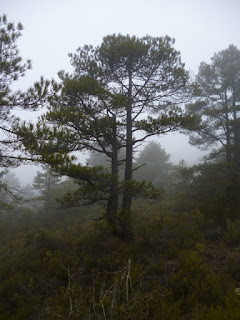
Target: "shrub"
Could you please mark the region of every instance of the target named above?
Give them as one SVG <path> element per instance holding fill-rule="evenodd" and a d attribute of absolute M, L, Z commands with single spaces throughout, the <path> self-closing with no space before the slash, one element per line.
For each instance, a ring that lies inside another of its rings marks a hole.
<path fill-rule="evenodd" d="M 224 235 L 224 238 L 225 242 L 229 245 L 239 245 L 240 243 L 240 220 L 235 220 L 235 221 L 228 219 L 227 218 L 226 223 L 227 229 Z"/>
<path fill-rule="evenodd" d="M 183 299 L 183 306 L 186 311 L 191 310 L 194 306 L 198 304 L 205 305 L 209 307 L 223 303 L 222 298 L 225 294 L 224 289 L 221 285 L 220 279 L 212 271 L 208 266 L 203 257 L 198 252 L 191 250 L 181 251 L 179 254 L 179 269 L 174 275 L 172 279 L 171 284 L 175 299 Z"/>

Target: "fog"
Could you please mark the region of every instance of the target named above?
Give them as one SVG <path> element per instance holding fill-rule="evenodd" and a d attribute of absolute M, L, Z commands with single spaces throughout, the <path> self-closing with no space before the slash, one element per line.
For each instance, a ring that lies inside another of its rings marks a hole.
<path fill-rule="evenodd" d="M 85 1 L 70 0 L 66 1 L 60 0 L 43 1 L 17 0 L 1 0 L 1 12 L 7 14 L 9 21 L 22 22 L 24 29 L 19 44 L 20 53 L 23 59 L 31 59 L 33 67 L 31 71 L 27 72 L 26 76 L 18 81 L 14 89 L 25 89 L 30 86 L 42 76 L 57 79 L 57 71 L 62 70 L 71 71 L 71 67 L 69 62 L 68 53 L 75 52 L 78 47 L 86 44 L 99 45 L 104 36 L 115 33 L 135 35 L 140 37 L 148 34 L 152 36 L 163 36 L 168 35 L 176 39 L 175 48 L 181 52 L 182 59 L 193 78 L 197 73 L 200 62 L 209 62 L 214 53 L 227 48 L 231 43 L 240 48 L 240 40 L 239 36 L 240 24 L 239 16 L 240 4 L 239 0 L 206 0 L 198 1 L 184 0 L 180 1 L 176 0 L 165 1 L 161 0 L 138 1 L 134 0 L 113 1 L 107 0 L 98 1 L 98 0 Z M 188 144 L 188 137 L 176 133 L 158 138 L 158 140 L 164 149 L 171 154 L 171 162 L 176 163 L 183 159 L 190 164 L 198 163 L 203 155 L 202 152 Z M 36 166 L 28 165 L 13 170 L 23 184 L 31 183 L 36 171 Z M 24 119 L 32 119 L 37 117 L 31 113 L 24 114 Z M 83 163 L 87 155 L 83 155 L 80 159 Z"/>

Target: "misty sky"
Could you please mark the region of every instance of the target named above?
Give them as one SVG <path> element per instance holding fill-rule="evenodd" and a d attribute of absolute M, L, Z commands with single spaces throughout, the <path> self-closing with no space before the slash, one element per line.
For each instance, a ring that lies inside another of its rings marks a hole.
<path fill-rule="evenodd" d="M 71 71 L 71 67 L 69 62 L 68 53 L 75 52 L 78 47 L 87 44 L 97 45 L 101 43 L 103 37 L 109 34 L 118 33 L 134 35 L 141 37 L 147 34 L 151 36 L 163 36 L 168 35 L 176 39 L 175 48 L 181 52 L 182 59 L 187 69 L 191 71 L 192 75 L 196 75 L 201 61 L 209 62 L 214 53 L 226 49 L 231 43 L 240 48 L 240 21 L 239 17 L 240 11 L 240 0 L 134 0 L 43 0 L 39 1 L 33 0 L 0 0 L 0 14 L 6 13 L 9 21 L 22 22 L 24 28 L 22 36 L 18 43 L 18 47 L 23 58 L 32 60 L 33 67 L 23 79 L 19 80 L 16 88 L 25 89 L 42 76 L 57 79 L 57 72 L 61 69 Z M 198 161 L 201 153 L 195 148 L 188 146 L 188 137 L 179 138 L 176 134 L 158 140 L 171 156 L 172 161 L 176 162 L 182 159 L 190 159 L 191 163 Z M 23 175 L 25 183 L 31 177 L 33 169 L 29 168 Z M 29 114 L 29 119 L 33 116 Z"/>

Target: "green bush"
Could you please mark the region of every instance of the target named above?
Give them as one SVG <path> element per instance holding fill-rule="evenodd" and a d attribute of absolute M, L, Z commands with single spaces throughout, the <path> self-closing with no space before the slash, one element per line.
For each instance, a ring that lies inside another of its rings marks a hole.
<path fill-rule="evenodd" d="M 213 306 L 208 307 L 205 305 L 198 305 L 194 308 L 191 319 L 194 320 L 239 320 L 240 318 L 240 302 L 234 291 L 230 291 L 228 295 L 225 296 L 224 304 L 223 305 Z"/>
<path fill-rule="evenodd" d="M 182 299 L 183 303 L 183 307 L 186 311 L 190 311 L 196 304 L 206 305 L 207 307 L 220 305 L 223 304 L 223 298 L 225 294 L 223 286 L 221 284 L 220 278 L 212 272 L 212 271 L 208 266 L 203 256 L 197 252 L 192 250 L 185 251 L 181 251 L 178 258 L 179 264 L 178 271 L 174 275 L 171 282 L 171 287 L 173 291 L 174 296 L 176 300 Z"/>

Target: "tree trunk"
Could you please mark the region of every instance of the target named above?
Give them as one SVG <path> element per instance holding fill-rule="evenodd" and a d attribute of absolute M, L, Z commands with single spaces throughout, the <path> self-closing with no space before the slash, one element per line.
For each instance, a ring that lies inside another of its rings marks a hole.
<path fill-rule="evenodd" d="M 235 166 L 238 170 L 239 166 L 240 160 L 240 149 L 239 132 L 239 125 L 237 116 L 236 99 L 235 89 L 233 89 L 233 95 L 232 93 L 233 101 L 233 106 L 232 104 L 233 112 L 233 118 L 234 122 L 233 126 L 234 134 L 234 152 L 233 157 Z"/>
<path fill-rule="evenodd" d="M 116 116 L 113 117 L 112 132 L 112 140 L 111 142 L 112 146 L 111 167 L 111 173 L 112 179 L 110 188 L 110 196 L 107 205 L 107 221 L 111 228 L 113 228 L 113 231 L 115 234 L 117 226 L 116 219 L 118 209 L 119 201 L 118 180 L 118 154 L 117 135 Z"/>
<path fill-rule="evenodd" d="M 108 223 L 112 226 L 114 226 L 118 209 L 119 200 L 118 185 L 118 165 L 117 150 L 118 149 L 114 148 L 112 153 L 111 172 L 112 177 L 111 188 L 111 192 L 107 205 L 107 217 Z"/>
<path fill-rule="evenodd" d="M 231 153 L 231 139 L 229 119 L 229 109 L 228 107 L 227 94 L 225 89 L 225 114 L 226 132 L 226 161 L 229 167 L 232 158 Z"/>
<path fill-rule="evenodd" d="M 132 166 L 133 152 L 132 119 L 132 76 L 131 65 L 129 68 L 129 83 L 128 94 L 127 115 L 126 138 L 126 152 L 125 175 L 125 183 L 123 195 L 122 208 L 122 212 L 120 224 L 120 232 L 123 239 L 129 241 L 133 239 L 133 233 L 131 223 L 130 221 L 131 215 L 132 196 L 129 188 L 129 184 L 132 180 Z"/>
<path fill-rule="evenodd" d="M 127 134 L 126 153 L 125 173 L 125 180 L 126 184 L 124 190 L 123 198 L 122 209 L 126 211 L 130 211 L 132 202 L 132 197 L 130 191 L 129 193 L 129 189 L 128 182 L 132 182 L 132 160 L 133 156 L 132 143 L 132 128 L 131 109 L 131 105 L 129 104 L 127 112 Z"/>

